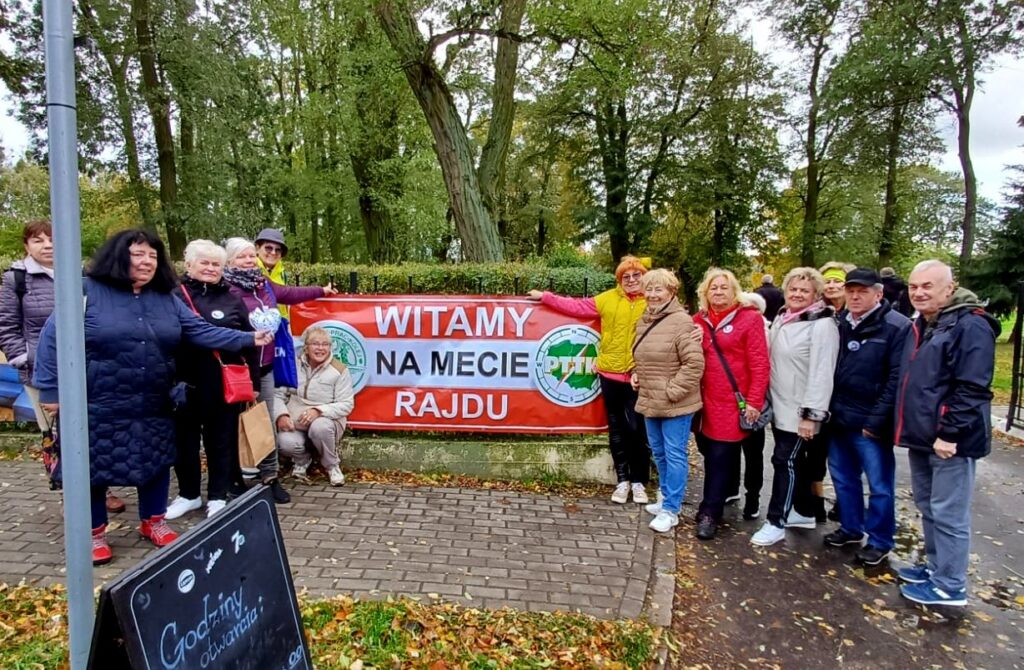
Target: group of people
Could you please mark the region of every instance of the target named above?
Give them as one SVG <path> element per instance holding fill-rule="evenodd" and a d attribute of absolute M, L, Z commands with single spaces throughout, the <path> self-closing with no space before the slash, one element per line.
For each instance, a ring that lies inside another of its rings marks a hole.
<path fill-rule="evenodd" d="M 288 315 L 285 307 L 337 293 L 333 287 L 295 287 L 285 285 L 282 259 L 288 250 L 281 232 L 271 229 L 262 231 L 255 241 L 235 237 L 220 246 L 208 240 L 194 240 L 185 249 L 185 276 L 178 278 L 159 237 L 148 230 L 134 229 L 112 235 L 87 263 L 83 288 L 89 440 L 93 563 L 105 564 L 114 556 L 106 537 L 108 512 L 124 511 L 124 502 L 110 495 L 110 486 L 134 486 L 137 490 L 141 534 L 160 548 L 178 537 L 167 521 L 202 507 L 200 444 L 205 452 L 208 473 L 206 512 L 209 517 L 223 510 L 230 498 L 247 490 L 238 459 L 239 419 L 245 403 L 225 401 L 222 365 L 247 365 L 255 399 L 267 403 L 277 446 L 258 465 L 258 475 L 279 504 L 291 500 L 279 477 L 279 450 L 293 457 L 296 475 L 304 480 L 312 453 L 317 452 L 333 486 L 343 484 L 336 446 L 354 402 L 351 378 L 345 366 L 333 357 L 329 332 L 310 328 L 295 362 L 298 384 L 274 383 L 275 335 Z M 47 220 L 27 223 L 23 234 L 26 257 L 5 273 L 0 291 L 0 345 L 12 366 L 19 368 L 42 430 L 52 432 L 59 411 L 52 230 Z M 168 505 L 171 467 L 178 479 L 179 495 Z"/>
<path fill-rule="evenodd" d="M 765 523 L 750 538 L 754 545 L 769 546 L 785 539 L 787 528 L 813 528 L 826 520 L 823 479 L 830 470 L 836 494 L 838 528 L 823 537 L 829 547 L 857 546 L 856 559 L 869 566 L 885 562 L 895 544 L 895 446 L 908 449 L 914 499 L 923 519 L 925 561 L 898 571 L 904 597 L 923 604 L 965 605 L 970 532 L 970 509 L 976 461 L 991 450 L 990 404 L 995 342 L 1001 327 L 972 292 L 957 286 L 949 266 L 935 259 L 918 263 L 905 284 L 889 267 L 881 271 L 839 263 L 791 269 L 778 289 L 769 275 L 756 293 L 745 293 L 733 272 L 712 266 L 697 288 L 698 309 L 692 318 L 678 301 L 679 281 L 671 270 L 649 269 L 639 258 L 625 257 L 616 270 L 616 287 L 591 298 L 570 298 L 533 290 L 529 296 L 562 313 L 600 319 L 602 332 L 597 367 L 607 412 L 611 453 L 618 481 L 611 501 L 645 504 L 654 531 L 666 532 L 677 526 L 689 472 L 687 445 L 692 431 L 704 463 L 704 485 L 696 516 L 696 537 L 706 541 L 716 537 L 727 503 L 739 500 L 741 458 L 745 459 L 743 518 L 759 518 L 766 427 L 771 424 L 773 476 Z M 654 503 L 647 496 L 651 455 L 658 470 L 658 489 Z M 867 479 L 869 495 L 865 506 L 862 478 Z"/>

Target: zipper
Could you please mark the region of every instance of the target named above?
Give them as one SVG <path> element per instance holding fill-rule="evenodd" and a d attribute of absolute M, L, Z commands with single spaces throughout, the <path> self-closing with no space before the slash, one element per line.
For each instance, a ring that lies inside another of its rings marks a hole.
<path fill-rule="evenodd" d="M 895 433 L 894 443 L 898 444 L 900 439 L 903 425 L 903 419 L 907 386 L 909 381 L 909 368 L 904 374 L 901 387 L 901 395 L 899 405 L 900 410 Z M 912 329 L 914 334 L 915 344 L 914 350 L 908 360 L 908 365 L 913 362 L 919 349 L 920 345 L 919 339 L 920 335 L 916 321 L 912 323 Z"/>

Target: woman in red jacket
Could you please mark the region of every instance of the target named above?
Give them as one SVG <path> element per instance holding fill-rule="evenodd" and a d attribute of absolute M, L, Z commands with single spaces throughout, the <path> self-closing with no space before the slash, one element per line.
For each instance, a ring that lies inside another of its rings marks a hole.
<path fill-rule="evenodd" d="M 703 415 L 697 437 L 698 448 L 704 458 L 705 472 L 703 496 L 697 515 L 697 537 L 706 541 L 714 538 L 735 473 L 739 470 L 742 444 L 751 433 L 740 428 L 740 411 L 749 423 L 756 421 L 764 404 L 769 382 L 770 365 L 763 318 L 758 308 L 744 300 L 739 282 L 731 271 L 712 267 L 707 270 L 697 292 L 701 310 L 694 320 L 703 330 L 702 346 L 705 358 L 705 370 L 702 382 Z M 758 514 L 758 492 L 754 492 L 752 501 L 749 493 L 743 515 Z M 740 402 L 729 376 L 730 371 L 744 402 Z M 753 466 L 748 458 L 747 468 Z"/>

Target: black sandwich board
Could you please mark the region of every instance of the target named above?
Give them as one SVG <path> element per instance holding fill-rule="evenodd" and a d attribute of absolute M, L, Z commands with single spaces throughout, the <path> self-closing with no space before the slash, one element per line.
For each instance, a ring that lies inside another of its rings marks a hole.
<path fill-rule="evenodd" d="M 222 512 L 185 533 L 179 539 L 107 584 L 101 591 L 88 668 L 98 670 L 211 670 L 215 669 L 290 670 L 313 670 L 273 500 L 267 487 L 259 485 L 228 505 Z"/>

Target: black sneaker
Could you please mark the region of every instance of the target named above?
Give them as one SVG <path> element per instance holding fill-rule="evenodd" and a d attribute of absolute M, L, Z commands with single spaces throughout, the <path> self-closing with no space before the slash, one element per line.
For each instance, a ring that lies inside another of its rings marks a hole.
<path fill-rule="evenodd" d="M 857 560 L 865 565 L 872 566 L 878 565 L 888 558 L 890 551 L 880 549 L 868 544 L 856 552 L 855 557 Z"/>
<path fill-rule="evenodd" d="M 280 504 L 285 504 L 291 502 L 291 496 L 282 486 L 279 479 L 275 478 L 268 483 L 275 503 Z"/>
<path fill-rule="evenodd" d="M 863 536 L 845 531 L 841 528 L 828 534 L 823 537 L 823 541 L 825 545 L 833 547 L 840 547 L 852 544 L 860 544 L 863 540 Z"/>
<path fill-rule="evenodd" d="M 726 497 L 724 504 L 727 505 L 733 504 L 739 501 L 741 496 L 738 492 L 733 494 Z"/>
<path fill-rule="evenodd" d="M 716 536 L 717 528 L 717 524 L 711 516 L 705 514 L 698 517 L 696 532 L 696 537 L 701 540 L 711 540 Z"/>
<path fill-rule="evenodd" d="M 831 521 L 840 522 L 840 506 L 837 500 L 827 514 L 827 519 Z"/>
<path fill-rule="evenodd" d="M 748 499 L 743 509 L 742 515 L 743 519 L 750 520 L 756 519 L 760 516 L 759 501 L 757 500 L 752 500 Z"/>

